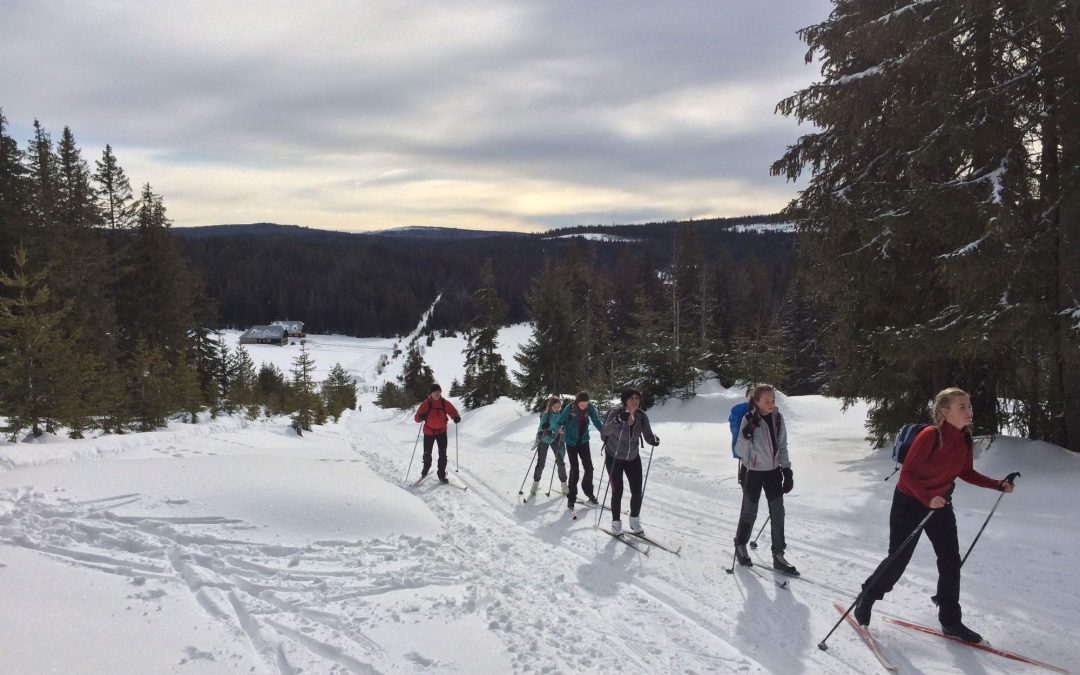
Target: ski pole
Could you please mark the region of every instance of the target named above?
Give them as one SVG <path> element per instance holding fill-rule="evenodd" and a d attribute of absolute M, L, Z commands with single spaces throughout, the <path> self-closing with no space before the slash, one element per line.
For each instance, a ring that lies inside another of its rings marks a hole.
<path fill-rule="evenodd" d="M 725 572 L 729 574 L 733 574 L 734 573 L 736 558 L 736 553 L 733 552 L 733 556 L 732 561 L 730 568 L 725 568 Z"/>
<path fill-rule="evenodd" d="M 865 585 L 865 588 L 872 589 L 896 559 L 910 543 L 914 541 L 924 528 L 929 520 L 938 510 L 930 510 L 911 533 L 901 544 L 893 554 L 888 557 Z M 854 608 L 866 591 L 862 590 L 825 637 L 818 645 L 819 649 L 824 651 L 828 649 L 826 642 L 836 629 L 846 618 Z"/>
<path fill-rule="evenodd" d="M 972 551 L 975 545 L 988 524 L 1005 493 L 1003 490 L 999 495 L 993 506 L 981 527 L 961 560 L 960 567 L 962 568 Z M 1012 472 L 1002 481 L 1012 484 L 1016 478 L 1022 475 L 1018 472 Z M 934 594 L 931 599 L 935 605 L 939 604 L 938 596 Z"/>
<path fill-rule="evenodd" d="M 423 425 L 422 424 L 418 430 L 416 439 L 414 442 L 414 446 L 405 478 L 402 481 L 407 482 L 409 473 L 411 472 L 411 466 L 414 460 L 415 456 L 416 449 L 418 444 Z"/>
<path fill-rule="evenodd" d="M 641 491 L 641 500 L 643 503 L 645 491 L 647 485 L 650 469 L 651 471 L 651 464 L 656 446 L 650 446 L 650 456 L 647 465 L 645 475 L 642 486 Z"/>
<path fill-rule="evenodd" d="M 455 458 L 456 464 L 455 473 L 458 473 L 460 468 L 459 453 L 459 434 L 458 423 L 455 423 Z"/>
<path fill-rule="evenodd" d="M 962 559 L 961 563 L 961 567 L 963 566 L 989 522 L 1005 493 L 1003 490 L 999 495 L 987 517 Z M 1017 477 L 1022 475 L 1018 472 L 1013 472 L 1006 477 L 1003 482 L 1007 482 L 1012 485 Z"/>
<path fill-rule="evenodd" d="M 759 530 L 758 534 L 755 536 L 754 540 L 749 543 L 749 547 L 752 549 L 757 549 L 757 540 L 761 535 L 763 531 L 769 522 L 771 518 L 771 514 L 769 514 L 766 520 L 763 524 Z"/>
<path fill-rule="evenodd" d="M 600 501 L 601 508 L 598 511 L 598 516 L 596 526 L 599 527 L 607 497 L 608 489 L 610 486 L 612 476 L 617 467 L 615 465 L 618 460 L 612 457 L 612 467 L 610 471 L 608 471 L 608 480 L 605 486 L 603 497 Z M 606 468 L 606 453 L 602 452 L 604 459 L 604 465 Z M 612 509 L 613 517 L 614 518 L 615 511 Z"/>
<path fill-rule="evenodd" d="M 602 517 L 607 497 L 608 488 L 610 487 L 611 479 L 616 467 L 615 464 L 616 463 L 615 452 L 612 456 L 612 468 L 607 472 L 608 476 L 608 480 L 605 486 L 603 497 L 600 501 L 600 507 L 598 510 L 598 516 L 596 525 L 598 528 Z M 602 447 L 603 467 L 607 469 L 606 454 L 607 441 L 605 440 Z M 620 444 L 625 426 L 620 430 L 620 434 L 616 444 L 616 454 Z M 612 510 L 614 520 L 615 511 Z M 603 482 L 603 472 L 601 479 Z"/>
<path fill-rule="evenodd" d="M 549 480 L 549 488 L 545 496 L 550 496 L 557 463 L 557 452 L 551 447 L 552 453 L 552 465 L 551 477 Z"/>
<path fill-rule="evenodd" d="M 534 442 L 533 449 L 533 453 L 526 473 L 521 485 L 519 489 L 519 495 L 523 495 L 525 493 L 523 491 L 524 485 L 528 478 L 531 472 L 533 464 L 536 458 L 539 445 L 540 441 L 539 438 L 535 444 Z"/>

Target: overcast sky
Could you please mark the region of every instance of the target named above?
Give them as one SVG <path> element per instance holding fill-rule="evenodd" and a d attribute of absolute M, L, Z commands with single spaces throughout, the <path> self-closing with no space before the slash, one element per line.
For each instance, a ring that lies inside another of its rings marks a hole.
<path fill-rule="evenodd" d="M 765 213 L 781 209 L 799 187 L 768 175 L 768 167 L 804 129 L 772 112 L 777 101 L 818 78 L 817 65 L 805 65 L 795 30 L 826 18 L 832 6 L 827 0 L 710 0 L 698 3 L 500 1 L 496 2 L 166 2 L 3 0 L 0 10 L 0 104 L 16 139 L 25 143 L 35 117 L 58 139 L 64 125 L 70 126 L 91 165 L 108 142 L 136 186 L 147 181 L 163 196 L 176 226 L 268 221 L 338 229 L 376 229 L 414 225 L 533 230 L 572 224 L 603 224 Z"/>

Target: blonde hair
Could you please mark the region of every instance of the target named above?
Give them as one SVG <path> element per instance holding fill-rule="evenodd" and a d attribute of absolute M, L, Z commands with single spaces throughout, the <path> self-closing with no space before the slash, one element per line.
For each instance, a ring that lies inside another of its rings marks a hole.
<path fill-rule="evenodd" d="M 944 409 L 950 406 L 954 400 L 960 397 L 970 397 L 968 393 L 961 389 L 952 386 L 941 391 L 935 396 L 933 404 L 931 416 L 933 424 L 939 427 L 944 420 Z"/>
<path fill-rule="evenodd" d="M 756 402 L 761 396 L 767 393 L 775 393 L 775 388 L 769 384 L 757 384 L 751 391 L 748 397 L 752 405 L 756 408 Z"/>

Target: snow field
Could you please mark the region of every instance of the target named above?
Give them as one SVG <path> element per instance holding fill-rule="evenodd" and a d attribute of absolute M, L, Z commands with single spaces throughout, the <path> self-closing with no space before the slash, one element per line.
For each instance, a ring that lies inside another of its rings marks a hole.
<path fill-rule="evenodd" d="M 0 634 L 0 672 L 531 673 L 827 673 L 880 672 L 879 663 L 846 625 L 837 629 L 824 653 L 815 647 L 838 617 L 831 603 L 848 601 L 886 552 L 892 482 L 881 481 L 892 470 L 887 451 L 872 452 L 862 438 L 865 408 L 841 411 L 838 402 L 820 397 L 778 397 L 788 426 L 796 489 L 786 497 L 788 557 L 806 577 L 780 590 L 767 572 L 726 574 L 740 501 L 726 413 L 740 395 L 711 384 L 690 402 L 673 401 L 648 411 L 661 442 L 653 457 L 642 515 L 647 534 L 683 548 L 680 558 L 655 548 L 645 557 L 595 529 L 597 509 L 581 509 L 575 522 L 557 492 L 546 498 L 551 457 L 536 502 L 523 505 L 517 491 L 526 473 L 538 418 L 508 399 L 466 414 L 449 436 L 450 478 L 470 485 L 465 493 L 428 480 L 417 489 L 402 486 L 418 431 L 409 414 L 380 410 L 364 395 L 362 411 L 297 438 L 282 419 L 254 422 L 225 418 L 151 433 L 0 447 L 0 613 L 19 618 Z M 1050 445 L 1002 438 L 977 459 L 976 468 L 995 477 L 1019 469 L 1016 494 L 1006 495 L 963 571 L 964 620 L 996 645 L 1069 668 L 1080 664 L 1080 649 L 1071 638 L 1080 614 L 1080 590 L 1073 579 L 1078 559 L 1078 458 Z M 886 624 L 877 618 L 871 626 L 904 672 L 1041 672 L 1004 659 Z M 876 618 L 890 614 L 933 626 L 936 571 L 931 547 L 923 540 L 897 589 L 874 608 Z M 395 376 L 400 359 L 377 377 L 374 366 L 394 341 L 311 335 L 307 344 L 322 376 L 338 360 L 364 384 Z M 971 541 L 999 494 L 960 483 L 955 498 L 962 550 Z M 445 389 L 461 372 L 461 338 L 439 338 L 424 354 Z M 249 346 L 255 363 L 271 359 L 286 372 L 299 347 Z M 505 328 L 501 345 L 509 366 L 529 327 Z M 770 536 L 766 528 L 754 559 L 767 560 Z M 600 480 L 599 439 L 592 431 L 593 457 Z M 410 477 L 420 474 L 418 448 Z"/>

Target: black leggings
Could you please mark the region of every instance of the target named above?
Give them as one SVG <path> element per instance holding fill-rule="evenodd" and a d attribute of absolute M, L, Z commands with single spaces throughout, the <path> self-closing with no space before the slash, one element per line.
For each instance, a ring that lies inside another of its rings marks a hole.
<path fill-rule="evenodd" d="M 578 490 L 579 459 L 582 467 L 581 484 L 581 490 L 586 497 L 593 498 L 593 466 L 588 441 L 574 445 L 566 444 L 567 454 L 570 460 L 570 465 L 568 488 L 568 503 L 571 508 L 575 504 Z"/>
<path fill-rule="evenodd" d="M 924 529 L 935 550 L 939 575 L 937 590 L 939 621 L 946 626 L 961 623 L 962 613 L 959 602 L 961 557 L 960 558 L 955 514 L 951 503 L 936 512 L 927 522 Z M 894 494 L 890 516 L 890 535 L 889 556 L 893 555 L 930 510 L 917 499 L 906 494 L 897 489 Z M 893 562 L 873 586 L 863 585 L 864 592 L 875 601 L 880 599 L 893 588 L 904 572 L 914 552 L 919 537 L 916 537 Z M 883 568 L 886 561 L 882 561 L 867 582 Z"/>
<path fill-rule="evenodd" d="M 562 452 L 563 447 L 560 442 L 557 447 L 550 447 L 549 444 L 542 442 L 538 444 L 537 451 L 536 465 L 534 473 L 534 481 L 537 482 L 541 481 L 543 472 L 545 467 L 547 454 L 549 447 L 552 451 L 561 483 L 567 483 L 567 474 L 566 467 Z"/>
<path fill-rule="evenodd" d="M 773 552 L 782 554 L 786 550 L 785 531 L 785 514 L 782 485 L 782 472 L 778 469 L 764 471 L 748 470 L 744 480 L 742 505 L 734 544 L 743 545 L 748 544 L 757 515 L 761 493 L 764 491 L 767 501 L 771 521 L 771 547 Z"/>
<path fill-rule="evenodd" d="M 422 473 L 426 475 L 430 469 L 432 461 L 432 453 L 433 447 L 436 441 L 438 442 L 439 453 L 438 460 L 438 476 L 442 478 L 446 476 L 447 461 L 447 451 L 448 441 L 447 434 L 445 431 L 435 436 L 431 436 L 425 435 L 423 442 L 423 468 Z"/>
<path fill-rule="evenodd" d="M 605 463 L 610 476 L 612 520 L 621 520 L 621 502 L 623 491 L 623 475 L 625 475 L 630 485 L 631 496 L 630 503 L 630 517 L 639 517 L 642 498 L 642 464 L 640 455 L 633 460 L 615 459 L 605 452 Z"/>

